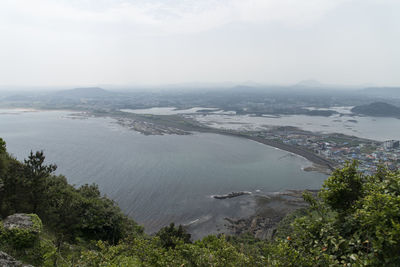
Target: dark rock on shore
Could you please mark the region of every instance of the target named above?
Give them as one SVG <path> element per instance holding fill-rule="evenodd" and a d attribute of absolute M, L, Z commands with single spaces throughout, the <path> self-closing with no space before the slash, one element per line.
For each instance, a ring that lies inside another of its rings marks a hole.
<path fill-rule="evenodd" d="M 289 190 L 282 192 L 269 193 L 265 195 L 258 195 L 256 196 L 258 204 L 257 203 L 258 208 L 254 214 L 248 217 L 240 218 L 225 218 L 226 223 L 225 226 L 228 230 L 227 234 L 238 235 L 249 233 L 260 239 L 267 240 L 271 240 L 275 233 L 278 225 L 285 216 L 297 210 L 307 207 L 307 203 L 302 199 L 303 190 Z M 316 196 L 317 190 L 308 191 Z"/>
<path fill-rule="evenodd" d="M 276 230 L 276 225 L 284 218 L 276 214 L 269 217 L 259 215 L 255 215 L 250 217 L 236 220 L 229 218 L 224 218 L 228 223 L 227 228 L 235 235 L 239 235 L 245 233 L 251 233 L 254 237 L 265 240 L 265 239 L 270 240 L 273 236 Z"/>

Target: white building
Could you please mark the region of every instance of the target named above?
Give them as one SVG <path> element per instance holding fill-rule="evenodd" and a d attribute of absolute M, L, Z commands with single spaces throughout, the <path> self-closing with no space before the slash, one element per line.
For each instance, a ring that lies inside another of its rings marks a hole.
<path fill-rule="evenodd" d="M 385 149 L 389 149 L 398 148 L 400 145 L 400 141 L 396 140 L 386 140 L 388 141 L 384 141 L 383 145 Z"/>

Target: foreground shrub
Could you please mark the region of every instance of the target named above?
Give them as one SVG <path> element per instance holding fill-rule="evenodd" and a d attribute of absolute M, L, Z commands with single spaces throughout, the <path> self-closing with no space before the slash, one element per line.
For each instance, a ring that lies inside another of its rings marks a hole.
<path fill-rule="evenodd" d="M 300 265 L 307 266 L 350 265 L 355 266 L 400 266 L 400 171 L 391 172 L 381 167 L 376 174 L 369 176 L 363 176 L 356 168 L 356 163 L 346 165 L 342 170 L 336 170 L 331 177 L 327 179 L 317 199 L 308 194 L 305 195 L 305 199 L 310 205 L 306 215 L 295 219 L 287 233 L 286 241 L 283 237 L 277 240 L 278 247 L 285 246 L 286 250 L 278 250 L 282 254 L 280 258 L 285 259 L 294 257 L 307 260 Z M 277 259 L 278 263 L 284 261 Z M 277 252 L 277 247 L 272 250 Z"/>

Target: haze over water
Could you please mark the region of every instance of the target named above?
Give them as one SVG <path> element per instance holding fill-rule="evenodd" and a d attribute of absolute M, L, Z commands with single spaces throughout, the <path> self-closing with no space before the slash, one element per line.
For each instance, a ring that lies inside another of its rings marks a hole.
<path fill-rule="evenodd" d="M 252 212 L 253 208 L 245 197 L 229 200 L 215 200 L 210 195 L 228 193 L 234 191 L 253 191 L 270 192 L 288 189 L 318 189 L 327 175 L 311 172 L 304 172 L 301 168 L 310 164 L 305 159 L 249 140 L 213 134 L 196 134 L 184 136 L 171 135 L 161 136 L 145 136 L 117 125 L 114 120 L 106 118 L 71 119 L 68 115 L 72 112 L 62 111 L 18 112 L 13 114 L 3 110 L 0 115 L 0 135 L 7 143 L 8 151 L 20 159 L 26 158 L 31 150 L 44 150 L 48 161 L 59 165 L 57 173 L 64 174 L 70 183 L 81 185 L 87 183 L 97 183 L 102 191 L 118 202 L 122 209 L 141 224 L 145 225 L 147 231 L 151 232 L 171 222 L 186 224 L 197 219 L 203 222 L 229 216 L 243 216 Z"/>

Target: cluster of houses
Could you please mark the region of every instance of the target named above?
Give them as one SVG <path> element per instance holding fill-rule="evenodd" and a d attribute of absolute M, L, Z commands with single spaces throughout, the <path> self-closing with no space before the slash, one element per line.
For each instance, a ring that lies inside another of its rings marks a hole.
<path fill-rule="evenodd" d="M 357 160 L 359 164 L 359 169 L 366 174 L 372 174 L 376 169 L 379 164 L 383 164 L 392 170 L 396 170 L 400 165 L 400 140 L 389 140 L 382 142 L 343 136 L 336 134 L 312 134 L 308 132 L 304 133 L 298 132 L 293 133 L 289 132 L 285 132 L 286 133 L 263 134 L 265 139 L 266 138 L 278 140 L 286 144 L 302 147 L 317 154 L 337 163 L 339 166 L 343 166 L 347 161 Z"/>

